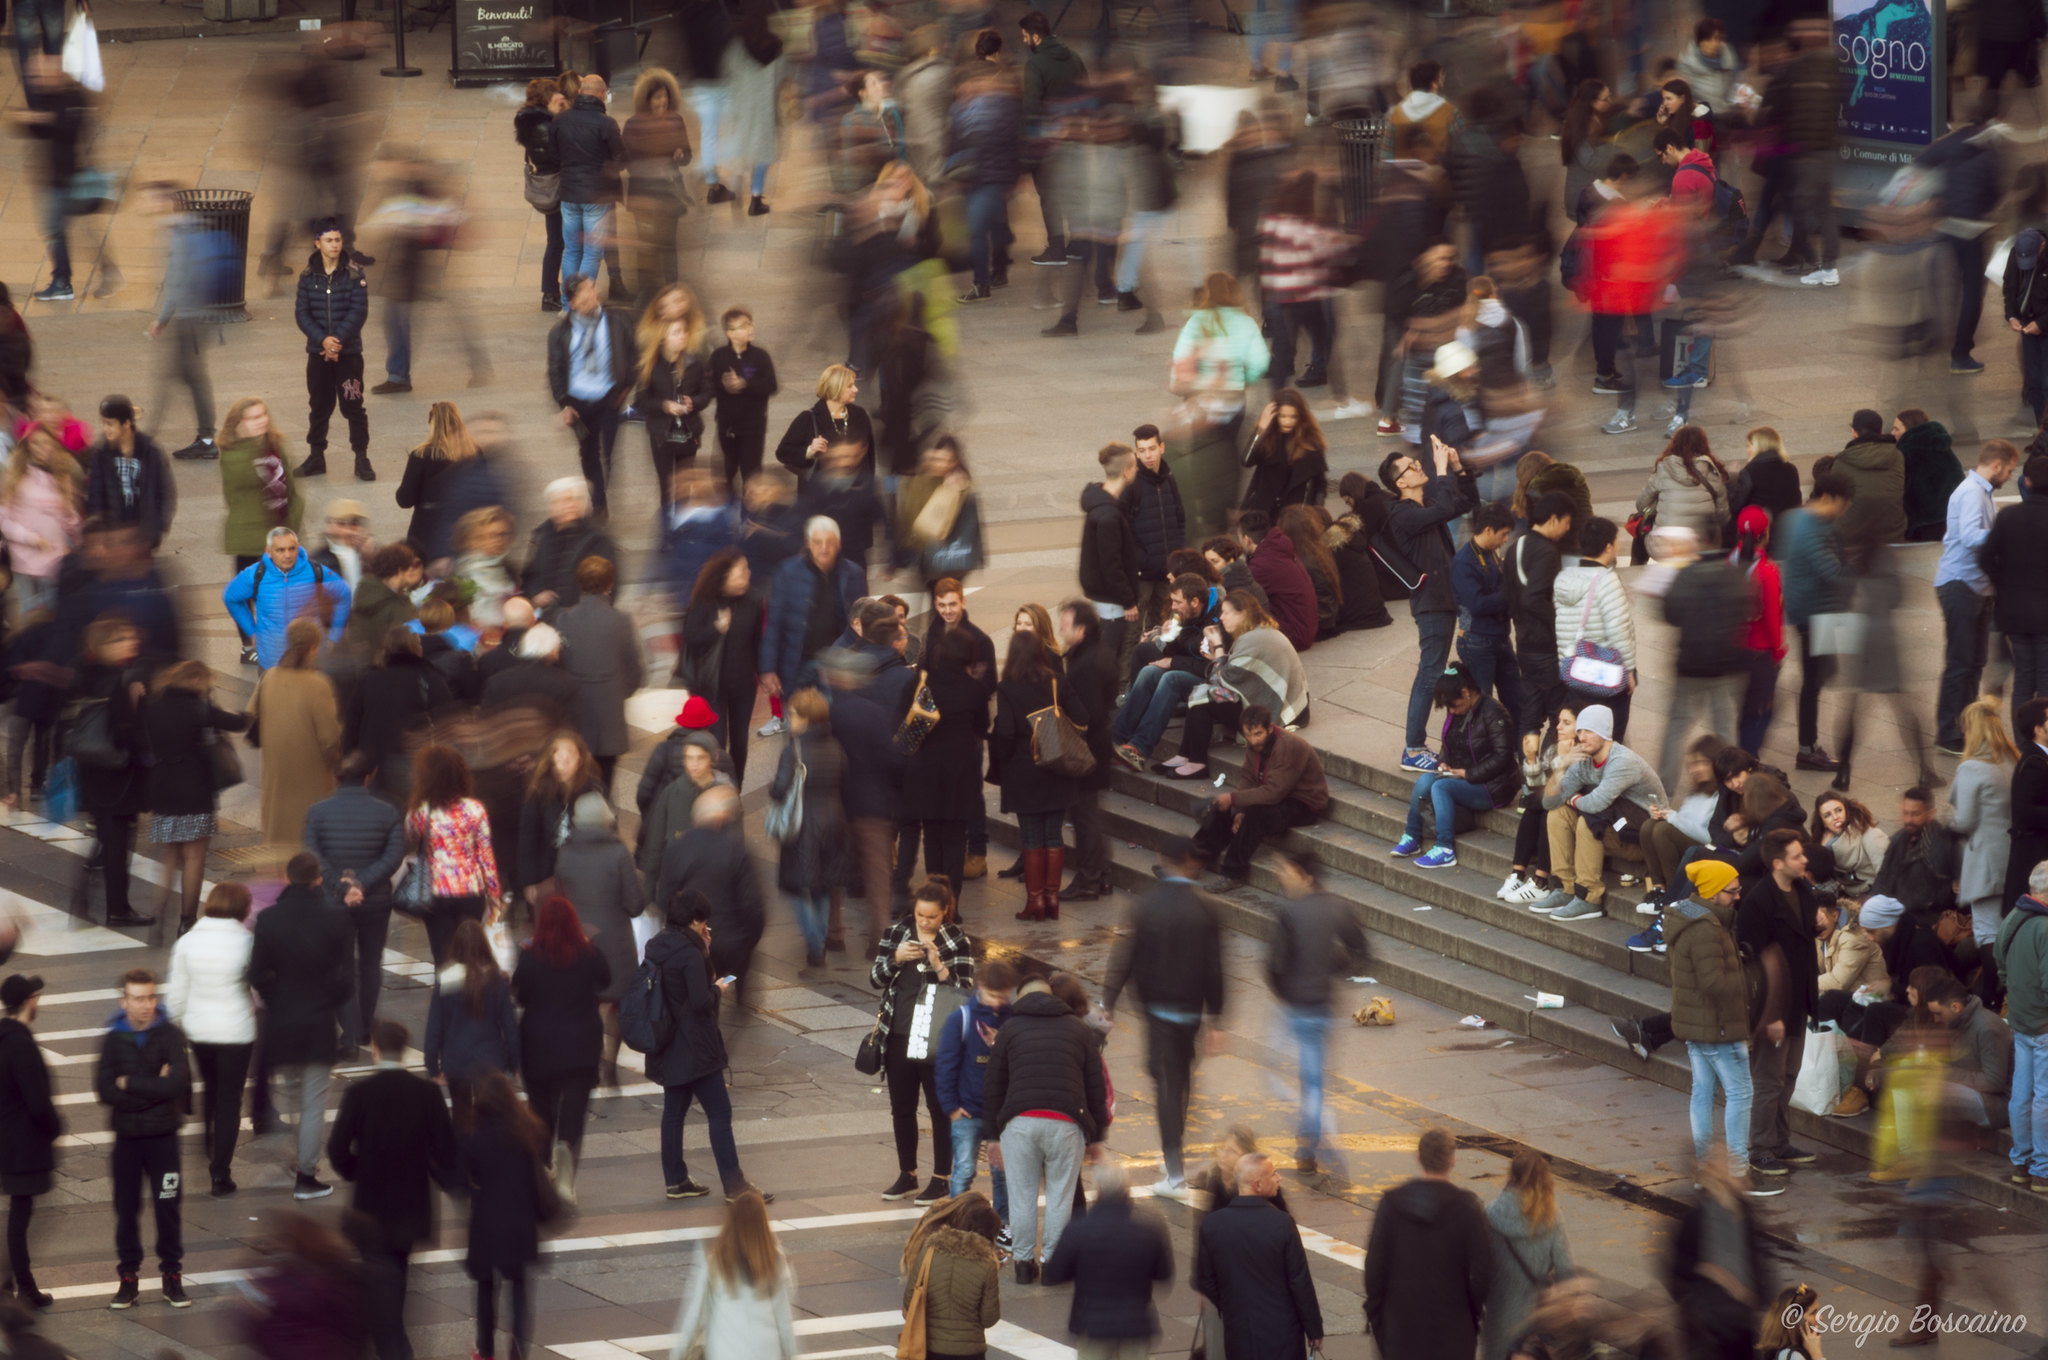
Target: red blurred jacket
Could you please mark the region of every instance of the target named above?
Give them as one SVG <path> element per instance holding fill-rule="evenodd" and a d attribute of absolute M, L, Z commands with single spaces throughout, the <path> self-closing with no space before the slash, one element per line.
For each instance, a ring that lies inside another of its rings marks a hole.
<path fill-rule="evenodd" d="M 1667 286 L 1679 276 L 1684 266 L 1685 237 L 1672 207 L 1662 202 L 1614 203 L 1582 230 L 1586 238 L 1587 265 L 1579 292 L 1582 303 L 1592 312 L 1613 315 L 1648 315 L 1656 310 Z"/>

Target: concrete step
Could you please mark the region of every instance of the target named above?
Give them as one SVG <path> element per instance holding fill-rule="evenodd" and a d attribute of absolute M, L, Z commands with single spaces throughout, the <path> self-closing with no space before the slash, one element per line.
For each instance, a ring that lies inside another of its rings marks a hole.
<path fill-rule="evenodd" d="M 1668 978 L 1646 975 L 1662 959 L 1620 951 L 1626 966 L 1614 967 L 1570 945 L 1579 930 L 1481 896 L 1472 885 L 1460 886 L 1456 870 L 1427 872 L 1385 857 L 1385 846 L 1349 827 L 1324 823 L 1292 832 L 1280 847 L 1318 861 L 1326 888 L 1355 907 L 1374 954 L 1370 973 L 1385 985 L 1460 1014 L 1477 1014 L 1504 1029 L 1657 1081 L 1676 1091 L 1690 1091 L 1692 1077 L 1683 1044 L 1668 1045 L 1643 1063 L 1612 1033 L 1609 1016 L 1652 1014 L 1668 1008 Z M 1140 894 L 1152 884 L 1156 849 L 1170 837 L 1187 835 L 1208 785 L 1135 776 L 1124 770 L 1103 800 L 1106 830 L 1112 839 L 1112 880 L 1127 893 Z M 2048 1201 L 2008 1182 L 2006 1160 L 1992 1153 L 1958 1153 L 1956 1186 L 1974 1199 L 2048 1225 Z M 1268 856 L 1254 862 L 1251 883 L 1214 898 L 1227 926 L 1260 939 L 1268 938 L 1278 903 L 1277 881 Z M 1846 1120 L 1794 1111 L 1791 1126 L 1800 1138 L 1869 1162 L 1874 1153 L 1876 1122 L 1872 1112 Z M 999 812 L 996 792 L 989 790 L 991 840 L 1012 847 L 1019 845 L 1015 824 Z M 1562 1009 L 1539 1009 L 1531 994 L 1540 989 L 1567 997 Z M 1377 865 L 1406 871 L 1393 881 L 1352 871 Z M 1524 916 L 1547 929 L 1542 940 L 1515 928 Z M 1450 904 L 1447 908 L 1402 890 L 1411 883 Z M 1623 923 L 1611 920 L 1582 924 L 1605 929 L 1601 939 Z M 1508 914 L 1500 924 L 1488 918 L 1487 901 Z M 1345 793 L 1355 799 L 1365 785 Z"/>

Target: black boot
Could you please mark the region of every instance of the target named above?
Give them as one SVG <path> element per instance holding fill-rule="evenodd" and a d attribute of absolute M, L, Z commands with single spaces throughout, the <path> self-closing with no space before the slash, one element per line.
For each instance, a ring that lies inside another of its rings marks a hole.
<path fill-rule="evenodd" d="M 997 871 L 997 877 L 1009 880 L 1021 879 L 1024 875 L 1024 861 L 1020 853 L 1019 859 L 1007 868 Z"/>
<path fill-rule="evenodd" d="M 301 478 L 325 475 L 327 471 L 323 449 L 311 451 L 309 457 L 294 469 L 294 476 Z"/>
<path fill-rule="evenodd" d="M 365 482 L 375 482 L 376 474 L 367 453 L 356 453 L 354 463 L 354 475 L 357 480 Z"/>
<path fill-rule="evenodd" d="M 560 295 L 552 292 L 544 292 L 542 297 L 541 310 L 545 313 L 559 313 L 562 309 Z"/>

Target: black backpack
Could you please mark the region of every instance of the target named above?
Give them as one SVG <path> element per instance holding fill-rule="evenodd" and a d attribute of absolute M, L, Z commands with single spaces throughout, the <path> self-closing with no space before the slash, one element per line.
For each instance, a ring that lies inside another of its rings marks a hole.
<path fill-rule="evenodd" d="M 1664 604 L 1666 621 L 1680 628 L 1680 674 L 1717 676 L 1734 674 L 1746 668 L 1747 654 L 1742 642 L 1755 612 L 1754 589 L 1747 572 L 1718 553 L 1701 558 L 1682 570 L 1672 582 Z"/>
<path fill-rule="evenodd" d="M 655 1053 L 667 1047 L 674 1039 L 676 1022 L 665 1001 L 660 966 L 652 960 L 645 960 L 636 969 L 620 999 L 619 1020 L 621 1038 L 628 1047 L 643 1054 Z"/>

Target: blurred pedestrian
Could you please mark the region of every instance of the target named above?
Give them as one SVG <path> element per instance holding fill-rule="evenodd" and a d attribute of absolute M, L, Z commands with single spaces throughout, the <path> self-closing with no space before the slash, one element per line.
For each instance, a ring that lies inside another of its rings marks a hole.
<path fill-rule="evenodd" d="M 657 876 L 655 901 L 671 901 L 678 891 L 693 888 L 704 893 L 713 904 L 713 938 L 709 941 L 710 957 L 717 976 L 730 978 L 734 1006 L 742 1006 L 753 954 L 765 930 L 765 902 L 742 826 L 737 790 L 721 781 L 702 791 L 691 810 L 692 828 L 665 848 Z"/>
<path fill-rule="evenodd" d="M 789 730 L 769 792 L 771 801 L 800 800 L 797 831 L 779 844 L 777 887 L 791 901 L 805 946 L 807 968 L 823 967 L 831 896 L 846 879 L 851 869 L 841 787 L 846 775 L 846 755 L 831 733 L 830 710 L 822 694 L 811 688 L 792 695 L 785 709 Z"/>
<path fill-rule="evenodd" d="M 11 446 L 0 474 L 0 533 L 10 558 L 18 616 L 56 607 L 59 567 L 79 542 L 84 484 L 78 462 L 49 430 L 34 424 Z"/>
<path fill-rule="evenodd" d="M 281 1212 L 273 1217 L 265 1263 L 242 1284 L 244 1295 L 236 1329 L 237 1339 L 261 1360 L 355 1360 L 372 1334 L 364 1313 L 369 1299 L 365 1278 L 351 1252 L 351 1244 L 342 1234 L 299 1213 Z"/>
<path fill-rule="evenodd" d="M 544 218 L 545 242 L 541 272 L 541 310 L 545 313 L 561 311 L 561 281 L 565 243 L 561 202 L 560 167 L 548 131 L 555 116 L 567 109 L 569 101 L 552 78 L 540 77 L 527 81 L 523 106 L 514 113 L 514 133 L 523 153 L 524 196 L 531 207 Z"/>
<path fill-rule="evenodd" d="M 570 94 L 570 105 L 548 125 L 548 146 L 558 165 L 565 242 L 562 295 L 565 301 L 573 299 L 572 277 L 595 280 L 614 229 L 614 207 L 620 192 L 619 174 L 627 159 L 619 128 L 607 112 L 608 90 L 603 76 L 583 75 L 577 90 Z M 623 280 L 613 273 L 613 301 L 623 301 L 628 295 Z"/>
<path fill-rule="evenodd" d="M 1278 1360 L 1308 1352 L 1321 1356 L 1324 1327 L 1319 1302 L 1296 1224 L 1274 1200 L 1281 1186 L 1271 1160 L 1254 1153 L 1237 1162 L 1234 1196 L 1228 1203 L 1210 1210 L 1201 1221 L 1191 1282 L 1196 1292 L 1219 1311 L 1225 1351 L 1234 1360 Z M 1374 1326 L 1376 1339 L 1386 1335 Z"/>
<path fill-rule="evenodd" d="M 146 210 L 169 218 L 166 230 L 168 244 L 164 280 L 155 317 L 147 330 L 151 339 L 161 339 L 166 329 L 171 331 L 151 422 L 158 430 L 168 409 L 169 387 L 174 381 L 185 386 L 190 394 L 198 433 L 193 441 L 177 448 L 172 456 L 183 459 L 216 457 L 213 386 L 206 366 L 206 347 L 221 340 L 218 329 L 207 324 L 216 303 L 220 256 L 225 234 L 178 208 L 178 187 L 167 181 L 155 181 L 143 186 Z"/>
<path fill-rule="evenodd" d="M 1297 1047 L 1300 1100 L 1297 1122 L 1297 1172 L 1306 1175 L 1318 1174 L 1324 1142 L 1323 1095 L 1326 1047 L 1332 1019 L 1335 979 L 1362 973 L 1370 963 L 1369 947 L 1349 903 L 1322 888 L 1313 862 L 1290 854 L 1280 857 L 1279 877 L 1285 900 L 1277 914 L 1265 961 L 1266 980 L 1283 1008 Z"/>
<path fill-rule="evenodd" d="M 647 901 L 641 878 L 626 847 L 620 842 L 609 806 L 592 791 L 579 795 L 572 813 L 569 837 L 556 853 L 556 890 L 574 906 L 577 921 L 605 962 L 609 978 L 597 992 L 602 1032 L 601 1056 L 594 1077 L 608 1089 L 617 1087 L 615 1060 L 619 1043 L 618 1003 L 640 961 L 641 948 L 633 927 L 641 920 Z"/>
<path fill-rule="evenodd" d="M 682 656 L 678 669 L 694 699 L 706 701 L 716 720 L 711 734 L 729 753 L 735 784 L 743 784 L 751 719 L 759 687 L 765 594 L 755 580 L 742 550 L 732 547 L 709 559 L 693 584 L 683 621 Z"/>
<path fill-rule="evenodd" d="M 257 1030 L 250 971 L 254 940 L 247 926 L 252 896 L 243 883 L 217 883 L 208 895 L 202 918 L 175 943 L 163 992 L 167 1011 L 189 1040 L 198 1077 L 203 1086 L 202 1143 L 208 1155 L 212 1195 L 217 1198 L 236 1192 L 230 1169 L 239 1132 L 244 1090 Z"/>
<path fill-rule="evenodd" d="M 796 1281 L 767 1216 L 765 1200 L 758 1192 L 742 1191 L 730 1199 L 723 1225 L 708 1247 L 700 1244 L 679 1311 L 669 1360 L 682 1360 L 698 1350 L 722 1360 L 795 1360 L 797 1349 L 792 1303 Z"/>
<path fill-rule="evenodd" d="M 39 976 L 12 974 L 0 986 L 0 1118 L 0 1192 L 8 1195 L 7 1240 L 8 1269 L 17 1299 L 25 1306 L 42 1311 L 55 1302 L 52 1296 L 38 1289 L 33 1274 L 28 1235 L 36 1199 L 54 1187 L 55 1141 L 65 1127 L 51 1097 L 51 1084 L 46 1062 L 32 1032 L 44 983 Z"/>
<path fill-rule="evenodd" d="M 1504 1187 L 1488 1207 L 1487 1218 L 1495 1251 L 1492 1283 L 1486 1299 L 1480 1341 L 1481 1360 L 1508 1360 L 1526 1332 L 1526 1323 L 1548 1285 L 1575 1274 L 1558 1207 L 1549 1161 L 1540 1151 L 1525 1147 L 1514 1154 Z"/>
<path fill-rule="evenodd" d="M 378 546 L 367 559 L 351 599 L 349 645 L 358 655 L 374 658 L 380 654 L 391 629 L 411 624 L 418 614 L 411 596 L 424 582 L 424 566 L 416 549 L 403 540 Z"/>
<path fill-rule="evenodd" d="M 325 1131 L 325 1101 L 330 1071 L 338 1051 L 340 1009 L 354 989 L 350 924 L 342 909 L 333 905 L 322 891 L 320 857 L 301 850 L 286 865 L 287 885 L 274 903 L 257 917 L 249 981 L 265 1004 L 264 1063 L 283 1089 L 295 1089 L 291 1103 L 297 1115 L 296 1201 L 329 1195 L 332 1188 L 316 1175 Z"/>
<path fill-rule="evenodd" d="M 487 1360 L 495 1355 L 497 1281 L 502 1275 L 509 1286 L 510 1327 L 515 1358 L 528 1355 L 532 1330 L 529 1272 L 538 1256 L 541 1231 L 559 1214 L 560 1205 L 542 1191 L 546 1143 L 541 1119 L 523 1104 L 509 1077 L 493 1070 L 478 1081 L 474 1127 L 463 1132 L 459 1152 L 471 1208 L 465 1269 L 476 1284 L 476 1357 Z M 456 1125 L 462 1128 L 464 1108 L 458 1103 Z"/>
<path fill-rule="evenodd" d="M 415 763 L 426 753 L 415 749 L 423 736 L 430 735 L 434 718 L 454 706 L 454 695 L 444 677 L 423 660 L 421 636 L 402 624 L 385 633 L 380 660 L 353 687 L 343 723 L 342 750 L 365 753 L 376 769 L 375 786 L 381 795 L 398 802 L 416 783 Z"/>
<path fill-rule="evenodd" d="M 164 850 L 164 894 L 167 902 L 174 873 L 181 883 L 180 927 L 179 934 L 197 918 L 208 842 L 215 832 L 219 790 L 224 787 L 218 775 L 214 747 L 227 739 L 220 734 L 246 731 L 249 715 L 224 711 L 211 702 L 214 674 L 204 661 L 182 661 L 158 674 L 141 716 L 149 753 L 148 804 L 152 813 L 151 840 Z"/>
<path fill-rule="evenodd" d="M 473 1112 L 480 1086 L 488 1075 L 518 1074 L 520 1053 L 518 1023 L 507 978 L 499 966 L 481 920 L 465 919 L 457 926 L 447 946 L 446 963 L 436 973 L 423 1051 L 426 1073 L 447 1088 L 456 1132 L 466 1135 L 475 1124 Z"/>
<path fill-rule="evenodd" d="M 441 1090 L 433 1083 L 405 1069 L 409 1034 L 401 1023 L 381 1018 L 370 1027 L 375 1072 L 349 1083 L 329 1140 L 328 1157 L 338 1175 L 355 1183 L 350 1207 L 370 1223 L 356 1238 L 370 1284 L 367 1309 L 378 1360 L 411 1360 L 413 1352 L 405 1331 L 404 1312 L 411 1251 L 434 1234 L 435 1183 L 452 1191 L 462 1185 L 454 1136 Z"/>
<path fill-rule="evenodd" d="M 692 161 L 688 130 L 680 114 L 681 90 L 676 78 L 663 68 L 649 67 L 642 71 L 633 88 L 632 112 L 620 130 L 627 172 L 626 205 L 633 215 L 639 248 L 635 272 L 639 295 L 646 297 L 679 277 L 676 230 L 687 205 L 681 170 Z"/>
<path fill-rule="evenodd" d="M 549 332 L 546 348 L 549 386 L 563 426 L 575 434 L 582 473 L 589 486 L 592 506 L 600 517 L 607 512 L 606 490 L 618 423 L 631 395 L 637 353 L 630 324 L 622 314 L 606 310 L 593 275 L 564 266 L 563 295 L 568 312 Z"/>
<path fill-rule="evenodd" d="M 305 508 L 288 463 L 284 438 L 274 429 L 265 401 L 249 396 L 232 403 L 224 417 L 219 440 L 222 495 L 227 511 L 223 527 L 223 551 L 233 557 L 236 576 L 257 564 L 274 545 L 270 537 L 274 529 L 290 529 L 295 539 Z M 244 665 L 259 662 L 250 624 L 235 618 L 243 643 L 241 660 Z M 281 635 L 281 619 L 276 625 Z"/>
<path fill-rule="evenodd" d="M 487 904 L 503 898 L 488 820 L 482 804 L 472 796 L 472 779 L 468 765 L 454 748 L 434 742 L 422 748 L 414 759 L 406 820 L 407 843 L 417 858 L 412 872 L 427 874 L 431 893 L 425 919 L 433 963 L 439 968 L 459 923 L 482 920 Z"/>
<path fill-rule="evenodd" d="M 954 883 L 965 873 L 974 808 L 981 801 L 985 745 L 989 729 L 989 700 L 995 690 L 991 647 L 985 634 L 968 622 L 963 608 L 955 608 L 955 623 L 927 639 L 925 678 L 939 711 L 938 719 L 908 759 L 903 773 L 899 841 L 892 883 L 896 901 L 907 897 L 920 834 L 923 840 L 926 875 Z M 965 599 L 956 581 L 950 592 L 940 583 L 941 612 Z"/>
<path fill-rule="evenodd" d="M 92 167 L 86 155 L 91 139 L 90 95 L 62 67 L 48 36 L 50 19 L 44 18 L 46 51 L 34 54 L 28 50 L 38 9 L 47 17 L 57 0 L 41 0 L 23 18 L 15 43 L 22 58 L 22 81 L 27 109 L 11 116 L 25 134 L 47 144 L 41 159 L 41 222 L 50 268 L 49 284 L 31 296 L 35 302 L 66 302 L 74 300 L 72 264 L 66 238 L 69 217 L 102 210 L 114 191 Z M 120 275 L 103 244 L 101 254 L 103 281 L 94 296 L 104 296 L 118 289 Z M 61 27 L 61 11 L 55 18 Z"/>
<path fill-rule="evenodd" d="M 351 923 L 355 984 L 343 1011 L 342 1049 L 345 1053 L 370 1042 L 382 986 L 383 956 L 392 909 L 391 882 L 405 854 L 404 819 L 391 801 L 377 796 L 365 786 L 375 770 L 367 757 L 358 751 L 344 758 L 337 771 L 334 794 L 309 808 L 304 819 L 303 844 L 320 859 L 323 882 L 329 901 L 345 909 Z"/>
<path fill-rule="evenodd" d="M 73 694 L 76 699 L 100 705 L 107 744 L 106 763 L 78 762 L 79 808 L 93 817 L 96 861 L 103 878 L 108 926 L 117 928 L 148 926 L 156 919 L 133 911 L 130 895 L 130 858 L 133 852 L 137 816 L 149 807 L 149 746 L 138 708 L 144 686 L 139 676 L 131 675 L 140 651 L 140 635 L 123 617 L 108 615 L 94 620 L 83 633 L 82 662 Z M 81 734 L 79 725 L 71 727 L 66 749 L 74 748 Z"/>
<path fill-rule="evenodd" d="M 605 1031 L 600 1015 L 601 996 L 612 987 L 612 973 L 605 954 L 586 937 L 578 913 L 567 897 L 548 898 L 537 913 L 534 935 L 521 950 L 511 981 L 512 995 L 520 1007 L 520 1069 L 529 1108 L 543 1123 L 553 1178 L 558 1192 L 572 1204 L 589 1098 L 598 1078 Z M 577 810 L 586 820 L 609 815 L 601 800 L 585 794 Z"/>
<path fill-rule="evenodd" d="M 249 733 L 264 749 L 261 812 L 264 842 L 273 845 L 297 845 L 304 839 L 308 810 L 336 790 L 335 768 L 342 752 L 342 732 L 333 682 L 317 665 L 323 637 L 318 623 L 299 617 L 286 626 L 286 650 L 275 667 L 265 672 L 248 704 Z"/>
<path fill-rule="evenodd" d="M 748 216 L 766 215 L 770 209 L 764 197 L 768 171 L 776 158 L 780 92 L 785 80 L 784 45 L 771 20 L 776 11 L 770 0 L 741 0 L 729 40 L 724 45 L 717 69 L 717 115 L 706 113 L 706 100 L 712 97 L 703 82 L 693 83 L 693 99 L 703 125 L 717 129 L 703 133 L 703 163 L 707 205 L 736 201 L 737 195 L 721 181 L 721 166 L 750 167 Z"/>

